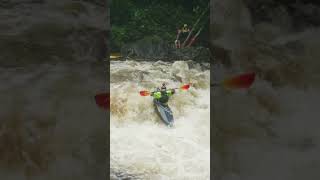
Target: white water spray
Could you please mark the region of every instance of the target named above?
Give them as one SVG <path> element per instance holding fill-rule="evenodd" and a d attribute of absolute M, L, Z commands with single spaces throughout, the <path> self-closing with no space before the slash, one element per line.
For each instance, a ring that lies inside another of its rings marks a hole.
<path fill-rule="evenodd" d="M 120 172 L 131 175 L 139 179 L 165 179 L 184 180 L 191 179 L 206 180 L 210 179 L 210 91 L 209 87 L 210 77 L 209 69 L 203 69 L 199 64 L 190 62 L 179 61 L 172 63 L 158 62 L 112 61 L 110 69 L 111 79 L 110 93 L 111 97 L 110 150 L 111 168 L 113 173 Z M 143 97 L 139 95 L 139 90 L 152 90 L 156 87 L 160 86 L 162 82 L 168 83 L 167 88 L 174 88 L 190 82 L 195 84 L 187 91 L 179 90 L 169 101 L 169 105 L 173 112 L 175 123 L 175 127 L 171 129 L 165 126 L 158 116 L 154 109 L 151 97 Z"/>

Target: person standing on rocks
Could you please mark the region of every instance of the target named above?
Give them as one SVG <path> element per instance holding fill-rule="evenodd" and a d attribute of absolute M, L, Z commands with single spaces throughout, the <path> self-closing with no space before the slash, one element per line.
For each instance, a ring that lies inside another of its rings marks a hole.
<path fill-rule="evenodd" d="M 181 48 L 181 42 L 182 42 L 187 38 L 188 34 L 190 31 L 190 29 L 189 29 L 187 24 L 183 24 L 185 25 L 180 29 L 178 29 L 178 33 L 176 38 L 175 43 L 176 48 Z"/>

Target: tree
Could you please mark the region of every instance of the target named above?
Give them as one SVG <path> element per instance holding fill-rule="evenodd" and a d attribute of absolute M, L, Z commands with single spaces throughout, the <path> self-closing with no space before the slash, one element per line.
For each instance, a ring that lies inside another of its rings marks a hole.
<path fill-rule="evenodd" d="M 184 24 L 189 24 L 191 27 L 195 21 L 206 7 L 210 0 L 137 0 L 111 0 L 111 11 L 110 15 L 111 21 L 111 49 L 116 51 L 120 49 L 124 44 L 136 41 L 142 39 L 147 36 L 161 37 L 164 41 L 173 42 L 176 36 L 177 28 L 180 28 Z"/>

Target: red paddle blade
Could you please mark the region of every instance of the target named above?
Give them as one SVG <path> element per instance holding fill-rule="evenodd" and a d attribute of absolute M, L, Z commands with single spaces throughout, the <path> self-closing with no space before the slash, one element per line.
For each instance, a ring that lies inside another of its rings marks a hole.
<path fill-rule="evenodd" d="M 229 88 L 249 88 L 251 86 L 255 79 L 255 73 L 247 73 L 228 79 L 224 80 L 222 84 L 223 84 L 224 87 Z"/>
<path fill-rule="evenodd" d="M 187 85 L 183 85 L 182 87 L 179 87 L 183 90 L 188 90 L 190 88 L 190 84 L 185 84 Z"/>
<path fill-rule="evenodd" d="M 95 100 L 97 105 L 102 108 L 106 110 L 109 110 L 110 108 L 110 97 L 109 93 L 103 93 L 95 95 Z"/>
<path fill-rule="evenodd" d="M 140 95 L 143 96 L 149 96 L 150 94 L 150 92 L 148 91 L 140 91 Z"/>

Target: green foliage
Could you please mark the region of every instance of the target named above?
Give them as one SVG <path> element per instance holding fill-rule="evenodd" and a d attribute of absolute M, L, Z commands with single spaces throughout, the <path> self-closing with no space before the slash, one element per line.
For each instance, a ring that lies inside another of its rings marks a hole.
<path fill-rule="evenodd" d="M 119 50 L 124 44 L 134 42 L 148 36 L 149 37 L 161 37 L 162 40 L 172 43 L 176 37 L 177 29 L 181 27 L 184 24 L 188 24 L 190 29 L 197 19 L 207 6 L 210 0 L 138 0 L 111 0 L 111 15 L 110 13 L 111 20 L 111 50 Z"/>

